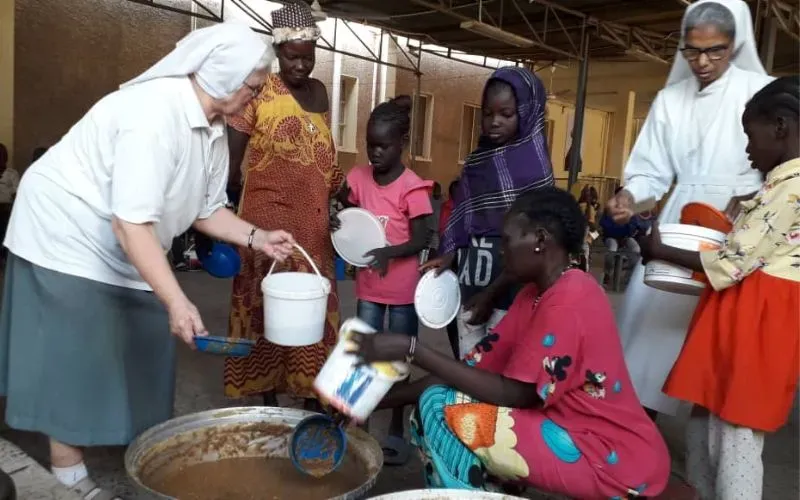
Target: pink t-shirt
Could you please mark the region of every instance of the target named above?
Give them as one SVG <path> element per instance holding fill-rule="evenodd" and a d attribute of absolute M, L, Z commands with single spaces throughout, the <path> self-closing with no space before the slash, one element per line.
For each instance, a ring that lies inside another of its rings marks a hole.
<path fill-rule="evenodd" d="M 373 178 L 371 165 L 355 166 L 347 176 L 347 183 L 350 189 L 349 202 L 376 215 L 383 225 L 389 245 L 394 246 L 406 243 L 411 239 L 411 219 L 433 213 L 430 198 L 433 182 L 422 179 L 409 169 L 405 169 L 398 179 L 386 186 L 379 186 Z M 356 296 L 361 300 L 390 305 L 405 305 L 414 303 L 414 292 L 420 277 L 418 271 L 418 256 L 406 257 L 390 261 L 386 276 L 382 278 L 379 273 L 369 268 L 359 270 L 356 277 Z"/>
<path fill-rule="evenodd" d="M 660 432 L 641 407 L 627 370 L 611 307 L 603 290 L 594 278 L 582 271 L 572 270 L 563 275 L 536 303 L 537 289 L 531 285 L 520 291 L 504 319 L 467 357 L 466 362 L 481 369 L 521 381 L 535 384 L 544 403 L 543 409 L 511 409 L 507 420 L 516 438 L 509 441 L 528 466 L 531 477 L 521 479 L 550 491 L 560 491 L 567 480 L 575 498 L 625 498 L 634 493 L 652 498 L 664 490 L 670 473 L 670 457 Z M 559 467 L 543 467 L 544 462 L 556 462 Z"/>

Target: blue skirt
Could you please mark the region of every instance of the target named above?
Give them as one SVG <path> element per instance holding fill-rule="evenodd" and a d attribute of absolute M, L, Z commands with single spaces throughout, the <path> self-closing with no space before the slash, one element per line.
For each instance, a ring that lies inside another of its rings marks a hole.
<path fill-rule="evenodd" d="M 170 335 L 166 310 L 151 292 L 118 287 L 45 269 L 11 254 L 6 266 L 0 325 L 0 395 L 6 395 L 6 423 L 14 429 L 39 432 L 59 441 L 73 446 L 126 445 L 142 431 L 171 417 L 174 397 L 175 365 L 175 339 Z"/>

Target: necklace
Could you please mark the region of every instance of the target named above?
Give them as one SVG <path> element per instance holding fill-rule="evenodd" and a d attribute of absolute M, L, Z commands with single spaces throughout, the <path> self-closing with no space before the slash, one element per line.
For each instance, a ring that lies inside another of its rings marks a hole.
<path fill-rule="evenodd" d="M 562 269 L 558 275 L 553 281 L 548 289 L 545 290 L 538 293 L 534 301 L 533 308 L 535 310 L 541 301 L 543 296 L 552 286 L 556 284 L 559 279 L 569 270 L 571 266 L 567 266 L 566 268 Z"/>
<path fill-rule="evenodd" d="M 302 119 L 306 122 L 305 127 L 309 133 L 314 134 L 317 132 L 318 128 L 313 122 L 309 112 L 306 109 L 300 101 L 306 101 L 311 100 L 313 103 L 313 94 L 310 83 L 307 81 L 301 86 L 297 88 L 293 88 L 283 80 L 283 76 L 281 74 L 281 80 L 284 86 L 289 92 L 291 94 L 295 101 L 302 111 Z M 307 99 L 299 99 L 298 95 L 305 95 Z"/>
<path fill-rule="evenodd" d="M 312 121 L 310 117 L 307 112 L 305 113 L 303 117 L 306 122 L 306 124 L 308 131 L 312 134 L 316 132 L 317 128 Z"/>

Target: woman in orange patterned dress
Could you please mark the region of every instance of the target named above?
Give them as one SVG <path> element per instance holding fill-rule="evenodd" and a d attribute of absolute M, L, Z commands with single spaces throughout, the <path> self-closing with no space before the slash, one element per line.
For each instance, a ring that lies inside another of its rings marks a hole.
<path fill-rule="evenodd" d="M 325 276 L 335 285 L 334 254 L 330 238 L 329 215 L 330 199 L 337 194 L 344 181 L 343 173 L 334 163 L 335 148 L 328 121 L 328 96 L 323 83 L 309 76 L 314 67 L 316 42 L 320 34 L 308 7 L 303 4 L 290 4 L 272 13 L 274 42 L 280 65 L 280 73 L 269 77 L 259 94 L 241 114 L 228 122 L 231 157 L 231 183 L 234 188 L 241 183 L 236 174 L 245 170 L 239 207 L 240 217 L 265 229 L 282 228 L 292 233 L 298 243 L 308 252 Z M 287 393 L 292 397 L 305 399 L 307 409 L 320 409 L 311 385 L 335 343 L 339 322 L 338 297 L 334 288 L 329 297 L 328 312 L 323 341 L 307 347 L 288 348 L 269 343 L 263 337 L 263 299 L 260 285 L 272 262 L 252 252 L 242 251 L 242 270 L 234 280 L 229 328 L 229 336 L 259 339 L 252 354 L 245 358 L 226 358 L 224 374 L 225 394 L 233 399 L 262 393 L 266 406 L 277 406 L 276 393 Z M 286 271 L 313 272 L 303 257 L 296 252 L 280 270 Z M 245 167 L 240 169 L 247 148 L 249 150 Z"/>

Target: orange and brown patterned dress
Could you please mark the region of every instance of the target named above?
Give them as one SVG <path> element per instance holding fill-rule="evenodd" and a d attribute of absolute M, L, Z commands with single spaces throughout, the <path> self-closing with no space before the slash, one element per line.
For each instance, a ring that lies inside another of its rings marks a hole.
<path fill-rule="evenodd" d="M 338 191 L 344 180 L 342 172 L 334 163 L 335 148 L 326 114 L 307 112 L 298 104 L 278 75 L 270 75 L 262 91 L 239 116 L 229 119 L 230 126 L 250 136 L 244 174 L 244 184 L 239 207 L 239 216 L 263 229 L 272 230 L 281 229 L 289 231 L 307 252 L 334 286 L 328 302 L 328 313 L 323 342 L 311 346 L 291 348 L 274 345 L 264 340 L 262 281 L 268 271 L 272 260 L 246 249 L 240 250 L 242 269 L 234 281 L 229 327 L 229 337 L 259 339 L 251 355 L 245 358 L 226 358 L 224 378 L 226 396 L 236 398 L 272 391 L 300 398 L 315 397 L 311 384 L 335 343 L 339 322 L 339 305 L 335 287 L 334 256 L 329 230 L 329 206 L 331 197 Z M 302 256 L 296 253 L 279 269 L 285 271 L 314 272 Z"/>

